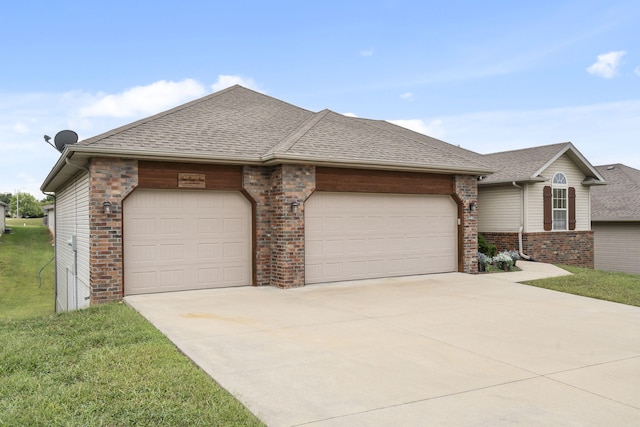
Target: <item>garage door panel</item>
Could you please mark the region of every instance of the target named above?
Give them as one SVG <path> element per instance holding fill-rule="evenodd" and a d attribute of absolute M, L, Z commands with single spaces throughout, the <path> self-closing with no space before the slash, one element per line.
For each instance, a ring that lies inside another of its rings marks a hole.
<path fill-rule="evenodd" d="M 124 212 L 125 282 L 125 294 L 132 294 L 220 287 L 251 285 L 251 204 L 238 192 L 200 192 L 176 191 L 137 190 L 125 202 Z M 226 268 L 234 273 L 224 273 Z"/>
<path fill-rule="evenodd" d="M 305 230 L 306 282 L 311 283 L 455 271 L 457 267 L 457 206 L 450 197 L 382 194 L 326 193 L 317 192 L 305 204 Z"/>

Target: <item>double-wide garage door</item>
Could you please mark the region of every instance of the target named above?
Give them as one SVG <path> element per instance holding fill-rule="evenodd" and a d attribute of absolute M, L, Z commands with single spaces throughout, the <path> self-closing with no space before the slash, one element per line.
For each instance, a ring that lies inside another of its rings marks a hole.
<path fill-rule="evenodd" d="M 251 285 L 251 204 L 238 192 L 137 190 L 125 201 L 123 210 L 124 218 L 124 275 L 126 295 L 172 291 Z"/>
<path fill-rule="evenodd" d="M 315 283 L 457 271 L 457 204 L 448 196 L 340 193 L 328 193 L 316 192 L 305 203 L 305 265 L 306 283 Z"/>

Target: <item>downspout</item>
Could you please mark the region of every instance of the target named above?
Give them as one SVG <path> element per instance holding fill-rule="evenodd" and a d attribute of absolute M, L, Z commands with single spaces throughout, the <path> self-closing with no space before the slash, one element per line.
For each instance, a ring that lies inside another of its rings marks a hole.
<path fill-rule="evenodd" d="M 521 195 L 520 199 L 520 203 L 521 223 L 518 232 L 519 256 L 526 260 L 535 261 L 529 256 L 523 253 L 523 240 L 524 218 L 524 188 L 513 181 L 512 185 L 520 190 Z"/>

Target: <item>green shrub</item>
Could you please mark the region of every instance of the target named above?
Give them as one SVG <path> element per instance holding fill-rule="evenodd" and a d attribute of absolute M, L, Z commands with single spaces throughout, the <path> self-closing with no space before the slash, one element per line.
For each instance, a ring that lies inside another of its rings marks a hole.
<path fill-rule="evenodd" d="M 497 249 L 496 245 L 490 243 L 486 241 L 486 240 L 482 234 L 478 234 L 478 251 L 490 257 L 494 257 L 497 253 Z"/>

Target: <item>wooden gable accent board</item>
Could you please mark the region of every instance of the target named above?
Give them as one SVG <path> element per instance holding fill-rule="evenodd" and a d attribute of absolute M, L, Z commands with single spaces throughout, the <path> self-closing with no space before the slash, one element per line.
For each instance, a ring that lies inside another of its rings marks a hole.
<path fill-rule="evenodd" d="M 453 193 L 453 175 L 389 171 L 357 169 L 347 169 L 323 167 L 316 167 L 316 191 L 341 192 L 389 193 L 402 194 L 418 194 L 449 195 Z"/>
<path fill-rule="evenodd" d="M 242 167 L 231 165 L 221 165 L 178 163 L 147 161 L 138 161 L 138 188 L 153 189 L 186 189 L 184 184 L 185 178 L 198 178 L 204 174 L 204 187 L 192 186 L 190 190 L 201 190 L 242 191 Z"/>

